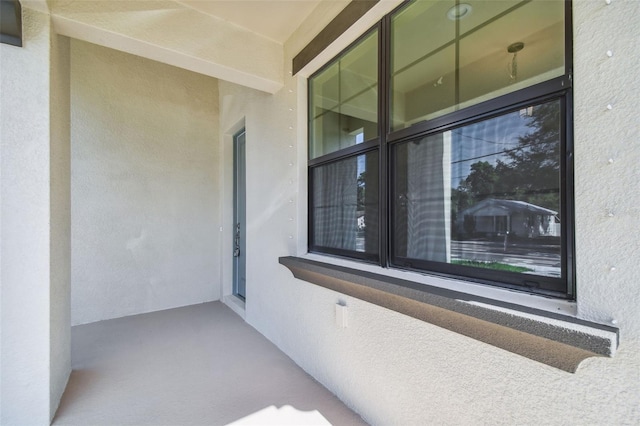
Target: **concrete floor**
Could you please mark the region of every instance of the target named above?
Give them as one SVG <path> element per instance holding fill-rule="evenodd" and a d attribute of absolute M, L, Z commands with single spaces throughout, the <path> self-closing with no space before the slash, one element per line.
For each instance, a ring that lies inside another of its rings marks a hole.
<path fill-rule="evenodd" d="M 72 374 L 54 421 L 54 425 L 221 425 L 230 424 L 317 424 L 356 425 L 365 424 L 363 420 L 254 329 L 219 301 L 72 327 Z"/>

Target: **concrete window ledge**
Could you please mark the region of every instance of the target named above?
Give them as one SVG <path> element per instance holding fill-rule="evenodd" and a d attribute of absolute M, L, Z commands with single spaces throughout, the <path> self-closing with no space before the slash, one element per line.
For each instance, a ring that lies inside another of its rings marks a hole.
<path fill-rule="evenodd" d="M 597 356 L 613 356 L 618 345 L 619 330 L 614 327 L 586 321 L 563 315 L 501 302 L 459 292 L 369 272 L 296 257 L 280 257 L 279 262 L 290 270 L 296 278 L 378 305 L 472 338 L 565 371 L 574 373 L 585 358 Z"/>

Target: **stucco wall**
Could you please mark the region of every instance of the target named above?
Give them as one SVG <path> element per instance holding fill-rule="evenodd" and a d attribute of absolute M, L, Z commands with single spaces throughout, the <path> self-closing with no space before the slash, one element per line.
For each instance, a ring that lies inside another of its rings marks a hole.
<path fill-rule="evenodd" d="M 51 216 L 50 220 L 51 236 L 49 240 L 51 261 L 50 274 L 50 319 L 51 323 L 50 352 L 51 364 L 50 417 L 53 417 L 66 386 L 71 370 L 71 300 L 70 296 L 71 282 L 71 210 L 70 187 L 70 39 L 57 35 L 51 32 L 50 85 L 50 112 L 51 116 L 50 139 L 50 182 L 51 197 L 50 202 Z"/>
<path fill-rule="evenodd" d="M 69 278 L 70 261 L 69 230 L 69 191 L 68 130 L 69 126 L 68 83 L 65 72 L 68 55 L 64 40 L 52 38 L 48 15 L 23 7 L 23 48 L 0 44 L 0 166 L 1 197 L 0 202 L 1 333 L 0 338 L 0 423 L 4 425 L 21 424 L 48 424 L 56 409 L 70 373 Z"/>
<path fill-rule="evenodd" d="M 623 340 L 640 341 L 640 294 L 638 287 L 640 248 L 637 231 L 640 227 L 640 192 L 638 188 L 640 180 L 640 120 L 635 116 L 640 106 L 640 61 L 637 50 L 639 35 L 640 2 L 622 0 L 611 4 L 595 1 L 574 1 L 575 40 L 574 44 L 575 118 L 576 232 L 579 315 L 601 321 L 616 320 L 620 326 Z M 640 371 L 635 377 L 640 379 Z"/>
<path fill-rule="evenodd" d="M 73 39 L 71 49 L 72 279 L 72 325 L 215 300 L 220 297 L 219 240 L 218 99 L 217 80 L 167 65 Z"/>
<path fill-rule="evenodd" d="M 225 83 L 220 84 L 221 106 L 234 112 L 221 121 L 221 131 L 244 117 L 247 123 L 248 243 L 246 320 L 293 358 L 296 362 L 373 424 L 458 424 L 479 423 L 502 424 L 616 424 L 640 422 L 640 294 L 637 290 L 638 256 L 637 236 L 629 229 L 640 229 L 639 215 L 640 195 L 637 189 L 640 149 L 637 143 L 638 70 L 633 41 L 637 36 L 635 20 L 640 14 L 640 3 L 632 1 L 575 1 L 575 102 L 576 222 L 578 294 L 577 311 L 580 318 L 611 324 L 614 318 L 621 331 L 621 344 L 614 358 L 591 358 L 583 362 L 576 374 L 570 374 L 437 327 L 293 278 L 287 269 L 276 263 L 279 255 L 295 255 L 305 251 L 306 160 L 305 86 L 303 77 L 286 77 L 284 89 L 272 96 L 258 97 L 255 92 Z M 349 325 L 346 329 L 336 327 L 334 305 L 339 301 L 347 302 Z M 345 47 L 355 36 L 348 33 L 322 55 L 328 59 Z M 314 35 L 298 31 L 289 46 L 301 46 Z M 378 16 L 367 15 L 359 25 L 365 28 L 385 13 L 380 8 Z M 609 208 L 615 211 L 614 218 L 606 215 Z M 611 59 L 606 55 L 607 49 L 615 53 Z"/>

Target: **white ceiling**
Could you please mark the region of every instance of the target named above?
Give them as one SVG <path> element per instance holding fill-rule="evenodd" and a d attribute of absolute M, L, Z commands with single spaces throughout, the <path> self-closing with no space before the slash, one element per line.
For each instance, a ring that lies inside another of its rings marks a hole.
<path fill-rule="evenodd" d="M 175 2 L 203 13 L 220 18 L 282 44 L 287 40 L 298 27 L 311 13 L 321 0 L 174 0 Z"/>
<path fill-rule="evenodd" d="M 57 34 L 89 42 L 179 67 L 269 93 L 274 93 L 282 88 L 285 74 L 284 45 L 302 24 L 316 28 L 309 18 L 320 6 L 324 7 L 317 18 L 320 28 L 340 10 L 334 4 L 344 7 L 346 0 L 22 0 L 35 6 L 48 6 L 52 17 L 53 29 Z"/>

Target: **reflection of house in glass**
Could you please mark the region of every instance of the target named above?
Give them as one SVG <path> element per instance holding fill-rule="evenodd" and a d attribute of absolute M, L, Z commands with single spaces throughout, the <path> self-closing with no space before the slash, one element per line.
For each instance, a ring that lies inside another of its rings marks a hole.
<path fill-rule="evenodd" d="M 479 236 L 494 236 L 503 235 L 507 232 L 512 236 L 526 237 L 530 238 L 544 236 L 557 237 L 561 236 L 560 224 L 557 219 L 557 212 L 552 210 L 522 201 L 512 200 L 486 199 L 459 213 L 456 223 L 456 230 L 460 235 Z"/>

